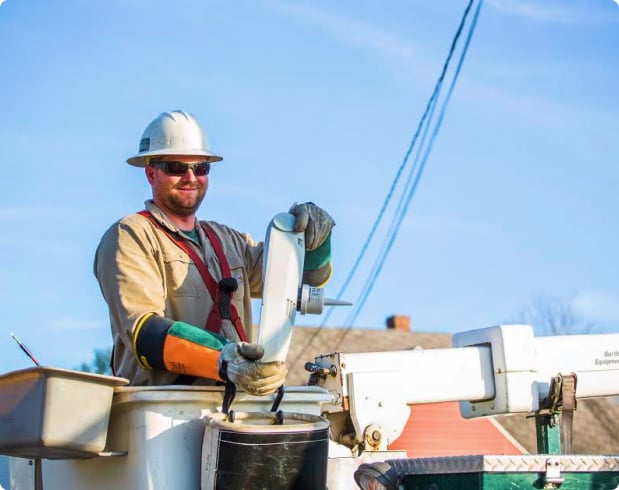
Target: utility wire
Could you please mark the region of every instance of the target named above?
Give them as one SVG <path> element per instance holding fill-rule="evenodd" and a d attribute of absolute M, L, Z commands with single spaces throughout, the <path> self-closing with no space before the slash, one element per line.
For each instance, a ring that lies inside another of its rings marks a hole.
<path fill-rule="evenodd" d="M 375 221 L 365 242 L 351 269 L 337 295 L 336 299 L 340 300 L 347 289 L 363 258 L 364 257 L 391 200 L 402 175 L 404 169 L 416 144 L 418 138 L 425 125 L 423 140 L 427 131 L 426 119 L 432 116 L 449 64 L 471 8 L 475 0 L 470 0 L 464 12 L 457 31 L 452 41 L 448 55 L 445 61 L 432 93 L 409 146 L 392 182 L 388 192 Z M 320 331 L 326 324 L 335 308 L 330 306 L 320 325 L 305 343 L 300 352 L 306 351 Z M 407 178 L 407 187 L 414 173 L 415 165 Z M 406 208 L 401 198 L 397 209 Z M 480 0 L 477 9 L 475 22 L 480 9 L 483 0 Z M 291 363 L 291 368 L 298 361 L 298 359 Z M 472 34 L 472 30 L 469 34 L 469 40 Z M 414 163 L 416 164 L 418 159 L 418 155 Z M 338 346 L 343 338 L 338 341 Z"/>
<path fill-rule="evenodd" d="M 366 252 L 374 236 L 394 193 L 403 171 L 409 159 L 428 116 L 433 112 L 433 108 L 440 93 L 441 87 L 458 40 L 464 24 L 474 0 L 470 0 L 465 10 L 460 24 L 452 42 L 448 56 L 442 67 L 441 73 L 436 83 L 432 94 L 426 105 L 424 112 L 419 122 L 415 133 L 392 182 L 386 197 L 376 218 L 373 224 L 370 232 L 345 281 L 339 291 L 336 297 L 339 300 L 348 287 Z M 335 307 L 330 307 L 321 324 L 321 328 L 325 326 Z"/>
<path fill-rule="evenodd" d="M 384 252 L 378 258 L 373 268 L 373 271 L 366 281 L 365 288 L 360 295 L 355 309 L 351 314 L 345 330 L 343 332 L 334 348 L 338 347 L 351 329 L 375 284 L 399 231 L 400 226 L 406 214 L 415 192 L 433 146 L 434 142 L 442 124 L 446 111 L 447 106 L 452 95 L 471 41 L 477 22 L 483 0 L 480 0 L 475 11 L 459 61 L 433 131 L 430 140 L 421 160 L 421 164 L 412 184 L 406 196 L 403 208 L 396 219 L 393 231 L 387 242 Z M 460 27 L 456 37 L 459 35 L 465 19 L 472 2 L 467 7 Z"/>
<path fill-rule="evenodd" d="M 438 93 L 436 85 L 434 91 L 427 105 L 416 131 L 403 160 L 390 187 L 390 188 L 371 230 L 344 283 L 337 294 L 336 300 L 340 300 L 349 285 L 361 262 L 383 218 L 385 212 L 393 196 L 395 190 L 422 128 L 426 118 L 433 110 Z M 306 342 L 301 352 L 306 350 L 324 327 L 336 307 L 330 306 L 319 327 L 317 328 Z M 295 359 L 289 368 L 291 369 L 297 361 Z"/>
<path fill-rule="evenodd" d="M 372 283 L 375 279 L 382 268 L 381 258 L 386 256 L 390 248 L 389 244 L 390 240 L 397 232 L 401 221 L 400 216 L 406 213 L 407 204 L 407 197 L 410 191 L 406 190 L 412 188 L 419 179 L 423 169 L 417 170 L 422 150 L 427 137 L 436 106 L 436 99 L 434 99 L 429 115 L 428 122 L 423 129 L 423 134 L 416 152 L 414 160 L 402 193 L 398 202 L 394 216 L 391 223 L 387 234 L 384 239 L 379 253 L 366 279 L 354 305 L 345 322 L 344 326 L 348 327 L 353 325 L 363 306 L 372 288 Z"/>

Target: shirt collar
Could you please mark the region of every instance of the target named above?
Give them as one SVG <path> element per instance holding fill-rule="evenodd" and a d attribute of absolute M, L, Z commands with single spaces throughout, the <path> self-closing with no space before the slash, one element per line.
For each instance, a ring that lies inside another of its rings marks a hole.
<path fill-rule="evenodd" d="M 156 204 L 152 199 L 150 199 L 145 201 L 145 207 L 153 216 L 158 222 L 173 232 L 178 233 L 181 231 L 178 228 L 168 217 Z"/>

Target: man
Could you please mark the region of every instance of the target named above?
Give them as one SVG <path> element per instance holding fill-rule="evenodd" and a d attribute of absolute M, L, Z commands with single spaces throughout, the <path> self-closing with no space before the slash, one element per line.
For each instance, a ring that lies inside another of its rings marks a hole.
<path fill-rule="evenodd" d="M 126 161 L 130 164 L 144 169 L 153 194 L 144 211 L 126 216 L 112 226 L 103 236 L 95 256 L 94 272 L 109 308 L 114 344 L 112 364 L 115 374 L 128 378 L 133 385 L 155 385 L 208 383 L 231 380 L 240 389 L 259 395 L 271 393 L 283 383 L 287 372 L 282 362 L 262 363 L 263 347 L 247 342 L 254 337 L 250 298 L 261 296 L 263 244 L 255 242 L 247 235 L 215 222 L 198 221 L 195 215 L 208 189 L 210 165 L 223 159 L 211 153 L 200 125 L 193 116 L 182 111 L 160 113 L 145 129 L 137 154 Z M 290 212 L 296 216 L 295 230 L 305 232 L 306 241 L 305 282 L 316 286 L 328 282 L 331 273 L 330 236 L 334 222 L 326 212 L 312 203 L 294 204 Z"/>

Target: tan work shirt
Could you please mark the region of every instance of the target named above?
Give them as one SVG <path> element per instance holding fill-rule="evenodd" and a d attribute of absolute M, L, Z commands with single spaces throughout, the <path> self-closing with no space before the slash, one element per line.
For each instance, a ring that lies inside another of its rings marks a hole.
<path fill-rule="evenodd" d="M 146 370 L 138 365 L 133 349 L 133 332 L 140 318 L 150 312 L 177 321 L 182 321 L 203 329 L 214 303 L 195 265 L 187 254 L 174 243 L 166 234 L 142 215 L 133 214 L 123 218 L 106 231 L 97 249 L 94 265 L 94 272 L 109 310 L 114 346 L 114 370 L 117 375 L 128 378 L 132 385 L 162 385 L 171 384 L 177 379 L 177 374 L 156 370 Z M 231 300 L 238 311 L 249 340 L 256 339 L 251 316 L 251 297 L 261 297 L 263 242 L 255 242 L 247 235 L 220 224 L 208 221 L 220 240 L 233 276 L 237 279 L 238 287 Z M 197 226 L 201 244 L 189 241 L 203 259 L 213 277 L 217 282 L 222 279 L 219 262 L 211 245 L 202 228 Z M 179 232 L 177 228 L 150 199 L 145 206 L 159 222 L 172 232 Z"/>

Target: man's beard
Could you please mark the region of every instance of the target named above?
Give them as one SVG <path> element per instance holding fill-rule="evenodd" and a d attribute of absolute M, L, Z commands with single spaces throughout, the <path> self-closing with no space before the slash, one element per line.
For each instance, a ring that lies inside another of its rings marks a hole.
<path fill-rule="evenodd" d="M 191 216 L 196 212 L 205 196 L 206 190 L 204 187 L 198 187 L 196 196 L 183 196 L 182 194 L 175 192 L 168 193 L 163 201 L 164 203 L 171 211 L 180 216 Z"/>

